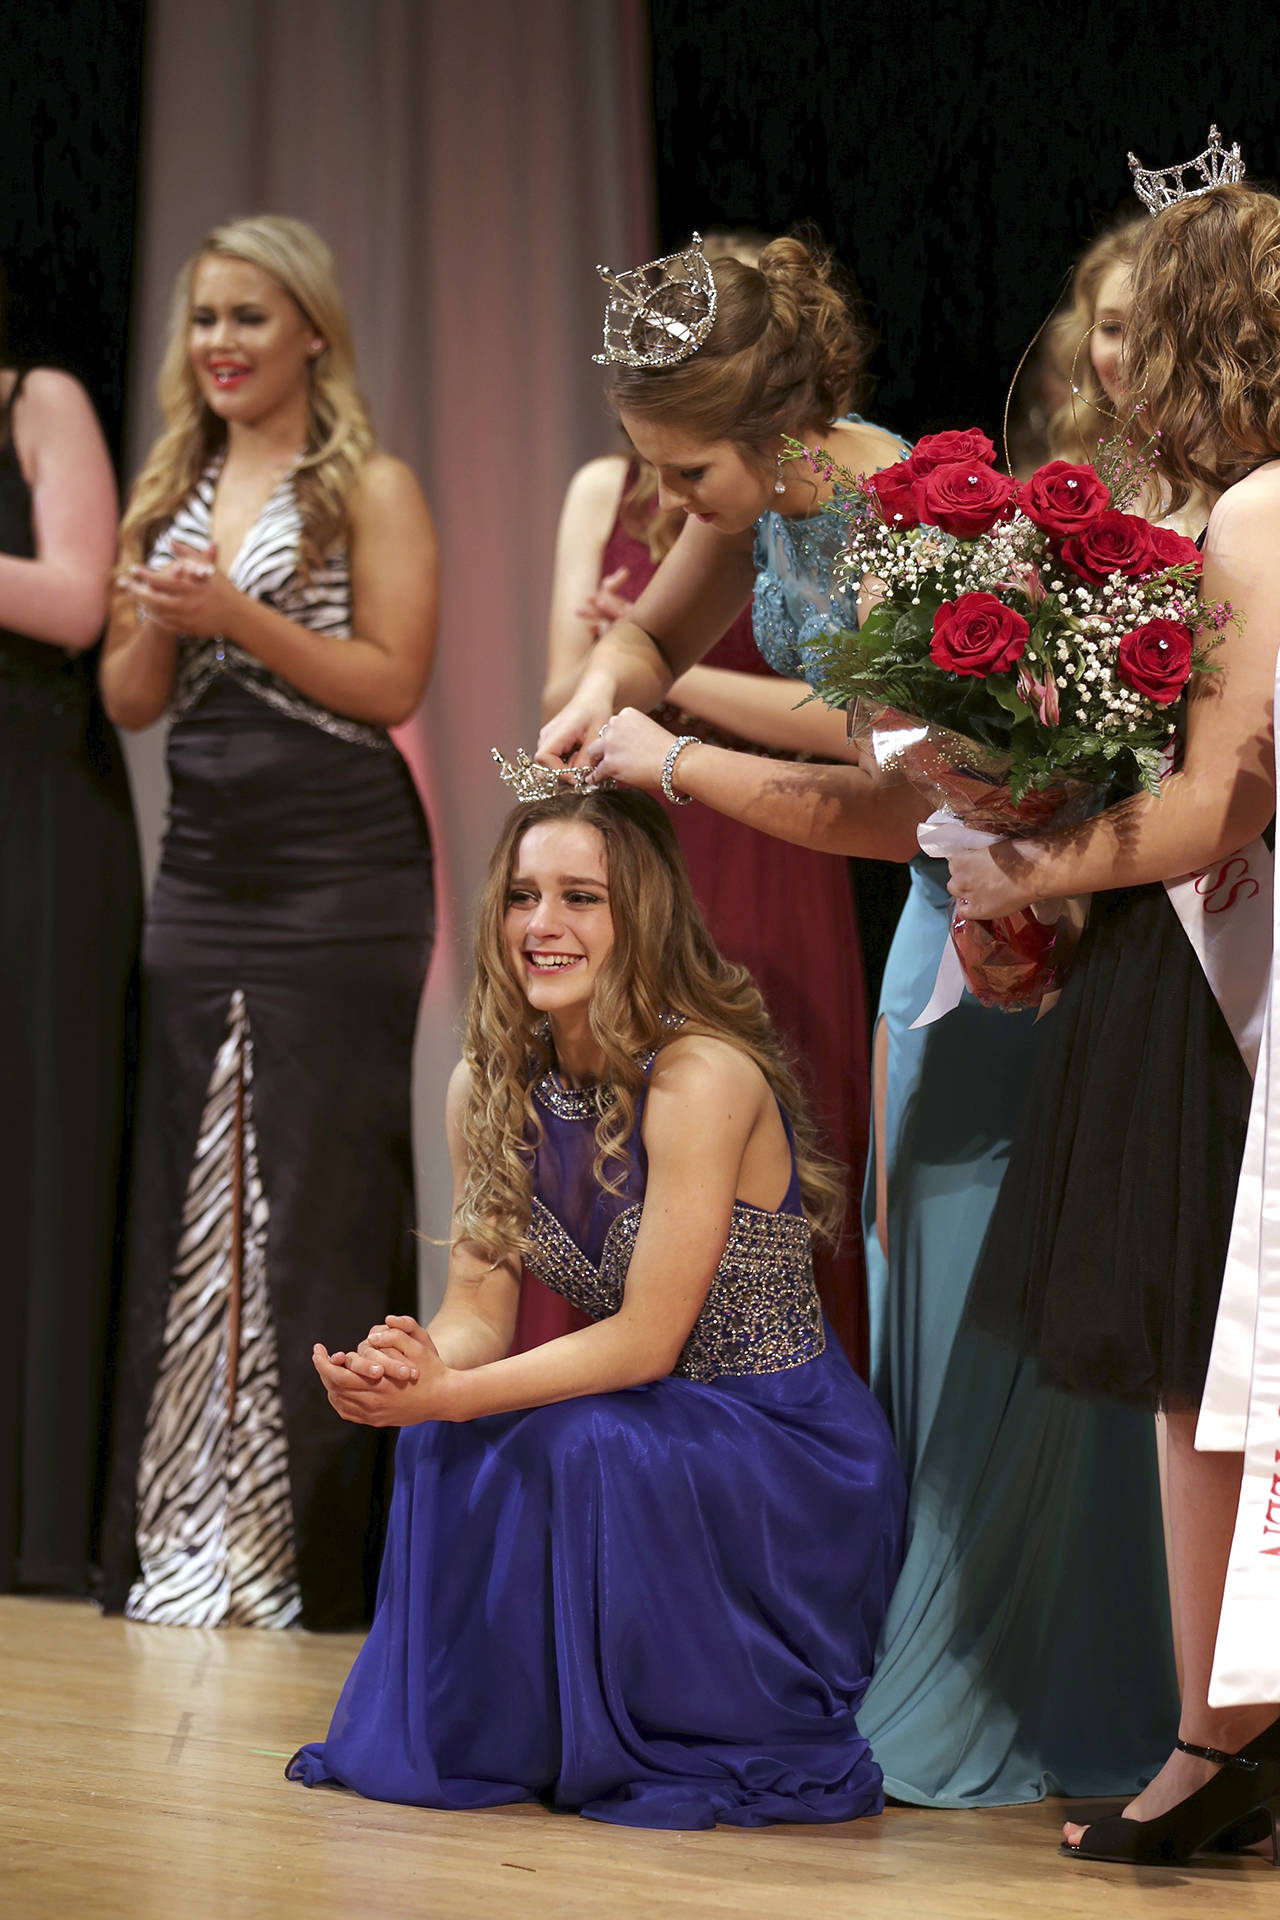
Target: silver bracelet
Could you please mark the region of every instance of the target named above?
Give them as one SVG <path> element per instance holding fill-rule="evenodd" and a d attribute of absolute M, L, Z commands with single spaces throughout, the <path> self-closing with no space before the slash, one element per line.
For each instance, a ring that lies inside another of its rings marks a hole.
<path fill-rule="evenodd" d="M 675 805 L 685 805 L 690 803 L 692 795 L 677 793 L 674 787 L 672 778 L 678 757 L 687 746 L 701 743 L 697 736 L 683 735 L 676 739 L 666 756 L 662 770 L 660 782 L 662 793 L 668 801 Z"/>

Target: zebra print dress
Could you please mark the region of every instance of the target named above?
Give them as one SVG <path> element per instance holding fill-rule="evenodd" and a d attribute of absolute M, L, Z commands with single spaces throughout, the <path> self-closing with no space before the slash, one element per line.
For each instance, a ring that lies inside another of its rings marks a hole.
<path fill-rule="evenodd" d="M 408 771 L 385 731 L 325 710 L 227 640 L 181 640 L 169 739 L 170 815 L 144 938 L 140 1085 L 104 1556 L 104 1604 L 160 1624 L 349 1627 L 368 1617 L 376 1575 L 387 1443 L 337 1421 L 316 1382 L 309 1355 L 315 1339 L 342 1345 L 415 1300 L 410 1099 L 411 1043 L 433 935 L 430 835 Z M 248 535 L 229 573 L 233 584 L 311 630 L 339 639 L 351 635 L 350 556 L 340 548 L 308 575 L 299 568 L 301 522 L 292 476 L 286 476 Z M 172 559 L 175 542 L 208 543 L 217 466 L 211 467 L 151 552 L 153 565 Z"/>

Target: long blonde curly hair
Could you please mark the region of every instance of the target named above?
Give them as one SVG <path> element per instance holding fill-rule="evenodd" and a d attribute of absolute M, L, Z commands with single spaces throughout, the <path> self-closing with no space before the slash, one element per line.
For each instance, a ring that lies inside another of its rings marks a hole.
<path fill-rule="evenodd" d="M 1145 398 L 1148 423 L 1160 431 L 1160 469 L 1177 508 L 1197 489 L 1213 497 L 1264 460 L 1280 455 L 1280 198 L 1260 188 L 1243 183 L 1222 186 L 1167 208 L 1152 220 L 1135 268 L 1128 353 L 1132 387 Z"/>
<path fill-rule="evenodd" d="M 1149 221 L 1148 215 L 1126 216 L 1097 237 L 1079 258 L 1073 273 L 1067 304 L 1049 325 L 1046 347 L 1053 367 L 1067 387 L 1067 398 L 1048 421 L 1047 436 L 1050 458 L 1086 463 L 1092 462 L 1101 443 L 1113 437 L 1120 423 L 1093 365 L 1087 344 L 1095 321 L 1099 287 L 1114 266 L 1135 264 Z"/>
<path fill-rule="evenodd" d="M 320 564 L 343 537 L 348 500 L 361 469 L 376 450 L 376 440 L 358 384 L 350 327 L 329 249 L 313 229 L 301 221 L 272 213 L 237 219 L 212 230 L 179 272 L 173 293 L 168 338 L 156 387 L 165 425 L 133 487 L 120 531 L 121 561 L 126 564 L 143 559 L 226 439 L 226 426 L 205 404 L 187 353 L 194 277 L 200 262 L 213 255 L 244 261 L 272 276 L 288 294 L 326 345 L 311 364 L 306 454 L 296 472 L 295 487 L 303 527 L 300 561 L 304 573 Z"/>
<path fill-rule="evenodd" d="M 532 1148 L 542 1136 L 533 1085 L 552 1064 L 551 1044 L 510 965 L 505 932 L 506 902 L 519 845 L 530 828 L 548 822 L 582 823 L 598 830 L 605 845 L 614 940 L 598 974 L 589 1009 L 590 1030 L 605 1059 L 604 1081 L 614 1096 L 602 1105 L 595 1132 L 594 1177 L 607 1192 L 621 1192 L 645 1073 L 636 1059 L 671 1039 L 669 1016 L 683 1017 L 686 1031 L 716 1036 L 736 1047 L 757 1064 L 792 1125 L 802 1200 L 814 1230 L 829 1237 L 837 1233 L 845 1204 L 838 1168 L 818 1148 L 816 1132 L 751 974 L 719 955 L 698 909 L 673 829 L 660 807 L 645 794 L 621 790 L 566 793 L 515 808 L 503 826 L 481 895 L 475 940 L 475 972 L 465 1016 L 463 1055 L 470 1082 L 462 1123 L 469 1164 L 453 1227 L 455 1239 L 474 1241 L 496 1259 L 527 1251 L 532 1198 Z"/>

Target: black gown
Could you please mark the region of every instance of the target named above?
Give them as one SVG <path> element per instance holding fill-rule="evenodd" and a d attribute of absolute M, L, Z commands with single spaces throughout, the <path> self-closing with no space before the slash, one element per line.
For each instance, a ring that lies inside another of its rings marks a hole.
<path fill-rule="evenodd" d="M 410 1083 L 413 1037 L 433 936 L 432 855 L 428 827 L 407 766 L 384 731 L 326 712 L 227 643 L 182 642 L 169 741 L 170 815 L 144 939 L 139 1106 L 105 1571 L 107 1606 L 165 1624 L 355 1627 L 372 1611 L 388 1440 L 335 1418 L 311 1367 L 312 1342 L 331 1344 L 416 1301 Z M 286 479 L 250 534 L 230 574 L 235 584 L 307 626 L 337 635 L 350 632 L 349 567 L 343 551 L 306 579 L 297 564 L 300 523 L 291 479 Z M 162 539 L 207 540 L 216 470 L 209 471 Z"/>
<path fill-rule="evenodd" d="M 94 657 L 0 630 L 0 1172 L 0 1325 L 0 1391 L 8 1441 L 0 1457 L 0 1590 L 26 1589 L 76 1596 L 90 1592 L 97 1498 L 105 1343 L 116 1273 L 118 1197 L 126 1117 L 126 1052 L 141 906 L 137 842 L 123 758 L 94 691 Z M 8 426 L 20 379 L 0 420 L 0 552 L 35 558 L 30 496 Z"/>
<path fill-rule="evenodd" d="M 1021 1119 L 975 1281 L 972 1310 L 976 1322 L 1035 1356 L 1045 1380 L 1070 1390 L 1148 1408 L 1189 1409 L 1198 1406 L 1207 1372 L 1246 1132 L 1251 1088 L 1249 1073 L 1162 884 L 1095 895 L 1090 920 L 1060 1001 L 1047 1018 L 1041 1067 Z"/>

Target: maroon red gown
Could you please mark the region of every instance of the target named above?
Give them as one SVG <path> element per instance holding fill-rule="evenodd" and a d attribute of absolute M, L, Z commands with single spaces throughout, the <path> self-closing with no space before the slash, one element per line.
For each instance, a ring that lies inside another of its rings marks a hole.
<path fill-rule="evenodd" d="M 820 1297 L 840 1342 L 861 1375 L 868 1370 L 866 1289 L 857 1200 L 862 1188 L 868 1147 L 870 1084 L 864 975 L 850 861 L 791 845 L 696 804 L 670 809 L 695 892 L 714 939 L 726 958 L 750 967 L 801 1082 L 829 1153 L 845 1170 L 850 1207 L 838 1247 L 814 1246 L 815 1271 Z M 586 1323 L 566 1302 L 525 1273 L 513 1352 L 521 1351 Z M 626 567 L 621 595 L 635 600 L 657 569 L 646 544 L 627 532 L 618 516 L 602 556 L 601 577 Z M 708 666 L 766 675 L 773 673 L 756 648 L 748 607 L 704 659 Z M 760 750 L 689 715 L 680 715 L 678 730 L 742 750 Z"/>

